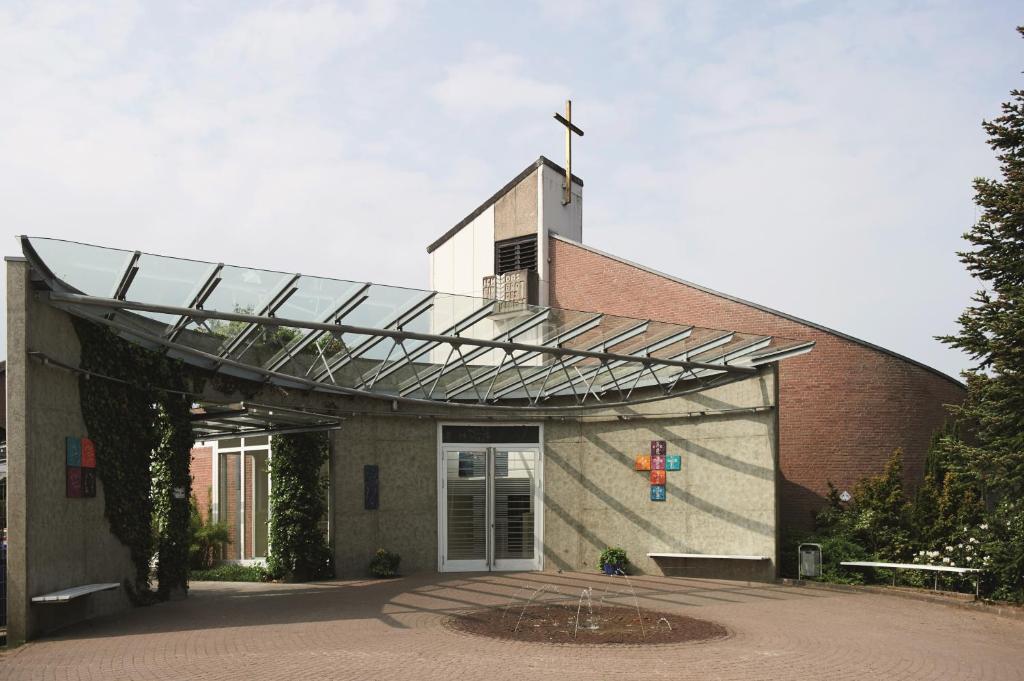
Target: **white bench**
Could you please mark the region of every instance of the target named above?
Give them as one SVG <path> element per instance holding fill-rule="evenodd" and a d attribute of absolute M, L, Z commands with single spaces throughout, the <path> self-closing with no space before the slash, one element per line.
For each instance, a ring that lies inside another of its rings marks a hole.
<path fill-rule="evenodd" d="M 38 596 L 32 597 L 31 603 L 60 604 L 66 603 L 74 599 L 99 592 L 117 589 L 121 585 L 117 583 L 102 583 L 100 584 L 94 584 L 78 586 Z"/>
<path fill-rule="evenodd" d="M 771 560 L 768 556 L 745 555 L 707 554 L 683 553 L 672 553 L 654 552 L 652 553 L 647 553 L 647 557 L 654 558 L 713 559 L 744 560 L 758 561 Z"/>
<path fill-rule="evenodd" d="M 909 569 L 923 571 L 930 571 L 935 573 L 933 587 L 937 592 L 937 585 L 938 573 L 943 572 L 959 574 L 980 573 L 980 569 L 969 568 L 941 565 L 909 564 L 863 561 L 843 561 L 839 565 L 855 567 L 868 567 L 893 569 L 893 583 L 895 587 L 896 571 L 900 569 Z M 976 597 L 980 596 L 980 579 L 976 578 Z"/>

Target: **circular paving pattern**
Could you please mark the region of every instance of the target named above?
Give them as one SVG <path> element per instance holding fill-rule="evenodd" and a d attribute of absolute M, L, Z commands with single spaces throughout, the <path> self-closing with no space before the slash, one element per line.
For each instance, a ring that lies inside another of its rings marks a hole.
<path fill-rule="evenodd" d="M 723 638 L 728 635 L 728 630 L 716 623 L 674 613 L 602 604 L 573 603 L 569 600 L 521 605 L 515 604 L 458 614 L 446 619 L 445 624 L 454 630 L 485 637 L 514 641 L 582 645 L 603 645 L 612 644 L 651 645 L 692 642 Z"/>

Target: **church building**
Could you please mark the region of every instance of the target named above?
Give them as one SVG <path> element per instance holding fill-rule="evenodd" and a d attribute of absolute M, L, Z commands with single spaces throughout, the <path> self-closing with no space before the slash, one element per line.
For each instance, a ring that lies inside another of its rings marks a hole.
<path fill-rule="evenodd" d="M 903 450 L 905 475 L 911 484 L 923 477 L 924 458 L 931 438 L 946 423 L 947 405 L 960 403 L 966 395 L 963 383 L 920 362 L 849 335 L 755 302 L 744 300 L 686 280 L 685 273 L 662 273 L 585 244 L 583 218 L 583 180 L 572 176 L 572 202 L 562 205 L 565 170 L 543 156 L 428 246 L 431 289 L 469 295 L 488 295 L 494 290 L 514 290 L 532 302 L 564 308 L 815 341 L 814 351 L 785 362 L 778 374 L 778 476 L 781 529 L 807 530 L 813 526 L 814 514 L 824 506 L 828 481 L 847 491 L 862 477 L 878 474 L 896 448 Z"/>
<path fill-rule="evenodd" d="M 192 489 L 201 511 L 230 526 L 225 561 L 259 561 L 268 556 L 273 439 L 289 433 L 323 431 L 329 435 L 328 513 L 323 522 L 338 577 L 362 577 L 379 547 L 400 553 L 404 572 L 594 570 L 602 548 L 625 548 L 635 573 L 764 580 L 778 577 L 782 534 L 809 526 L 829 481 L 847 490 L 862 476 L 878 473 L 895 448 L 904 449 L 908 479 L 920 477 L 928 439 L 945 422 L 945 406 L 963 399 L 963 385 L 934 369 L 838 331 L 626 261 L 584 243 L 583 182 L 543 156 L 428 246 L 431 280 L 423 290 L 224 264 L 220 254 L 178 253 L 172 256 L 38 237 L 20 237 L 23 257 L 7 259 L 8 623 L 14 639 L 29 638 L 73 620 L 129 607 L 121 584 L 135 573 L 130 554 L 111 531 L 105 504 L 104 442 L 93 442 L 83 419 L 80 381 L 126 380 L 83 368 L 76 319 L 96 324 L 141 347 L 177 359 L 194 376 Z M 45 606 L 46 594 L 97 583 L 109 587 L 78 609 Z"/>

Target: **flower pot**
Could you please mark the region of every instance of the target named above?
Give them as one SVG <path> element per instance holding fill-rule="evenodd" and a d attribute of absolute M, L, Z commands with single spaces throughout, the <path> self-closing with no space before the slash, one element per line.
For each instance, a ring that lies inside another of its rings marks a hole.
<path fill-rule="evenodd" d="M 622 564 L 606 564 L 608 563 L 602 565 L 603 573 L 610 576 L 618 573 L 622 570 Z"/>

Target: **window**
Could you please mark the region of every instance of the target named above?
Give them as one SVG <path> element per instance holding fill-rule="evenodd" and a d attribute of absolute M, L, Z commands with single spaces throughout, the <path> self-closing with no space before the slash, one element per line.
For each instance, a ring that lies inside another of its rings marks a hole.
<path fill-rule="evenodd" d="M 496 275 L 519 270 L 537 271 L 537 237 L 535 235 L 495 242 L 495 257 L 494 270 Z"/>
<path fill-rule="evenodd" d="M 500 426 L 448 425 L 442 425 L 442 443 L 478 443 L 482 444 L 497 443 L 540 443 L 539 426 L 528 426 L 522 425 Z"/>

